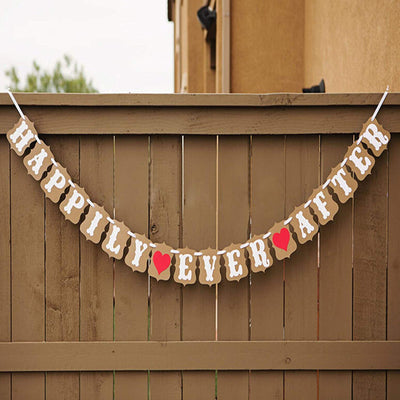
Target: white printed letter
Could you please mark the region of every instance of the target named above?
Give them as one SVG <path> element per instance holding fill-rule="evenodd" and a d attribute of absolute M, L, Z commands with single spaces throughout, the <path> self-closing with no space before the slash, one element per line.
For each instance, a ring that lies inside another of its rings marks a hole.
<path fill-rule="evenodd" d="M 117 239 L 117 236 L 120 230 L 120 228 L 114 224 L 112 228 L 113 230 L 110 236 L 110 238 L 106 246 L 106 248 L 115 254 L 118 254 L 120 250 L 120 245 L 117 245 L 115 248 L 114 245 Z"/>
<path fill-rule="evenodd" d="M 28 127 L 25 121 L 22 121 L 21 125 L 10 135 L 10 138 L 13 144 L 16 144 L 16 147 L 19 153 L 22 153 L 25 149 L 30 140 L 34 137 L 34 136 L 32 132 Z M 23 133 L 28 129 L 27 133 L 24 136 Z"/>
<path fill-rule="evenodd" d="M 96 211 L 95 216 L 86 232 L 92 237 L 94 234 L 94 232 L 97 227 L 99 222 L 103 217 L 103 215 L 98 211 Z"/>
<path fill-rule="evenodd" d="M 367 157 L 358 157 L 357 158 L 356 153 L 361 153 L 361 149 L 359 147 L 355 147 L 352 152 L 349 158 L 359 170 L 361 174 L 362 175 L 366 174 L 365 173 L 371 165 L 371 160 Z"/>
<path fill-rule="evenodd" d="M 187 272 L 185 271 L 189 269 L 189 268 L 186 264 L 186 260 L 189 260 L 189 262 L 193 262 L 193 256 L 190 254 L 179 254 L 179 261 L 180 259 L 179 268 L 179 272 L 178 279 L 181 280 L 191 280 L 192 276 L 192 271 L 190 270 Z"/>
<path fill-rule="evenodd" d="M 307 236 L 307 234 L 309 234 L 314 231 L 314 228 L 304 216 L 303 212 L 301 211 L 296 214 L 296 217 L 299 223 L 299 227 L 301 231 L 303 239 L 304 237 L 304 240 Z M 307 233 L 306 235 L 305 231 L 306 229 Z"/>
<path fill-rule="evenodd" d="M 251 242 L 249 242 L 253 257 L 254 261 L 254 267 L 258 267 L 262 265 L 267 269 L 270 265 L 270 260 L 269 260 L 265 251 L 265 244 L 263 240 L 259 239 L 258 239 Z"/>
<path fill-rule="evenodd" d="M 352 190 L 348 185 L 346 181 L 344 180 L 343 176 L 347 175 L 346 174 L 343 168 L 342 168 L 337 171 L 337 174 L 332 177 L 331 181 L 336 187 L 339 182 L 339 186 L 341 187 L 345 194 L 345 196 L 348 196 L 352 191 Z"/>
<path fill-rule="evenodd" d="M 53 175 L 52 176 L 44 187 L 46 189 L 48 193 L 52 193 L 51 192 L 54 186 L 55 187 L 59 189 L 61 189 L 65 186 L 66 180 L 66 179 L 63 174 L 62 174 L 58 168 L 56 168 Z"/>
<path fill-rule="evenodd" d="M 46 158 L 48 154 L 47 153 L 45 150 L 46 149 L 41 149 L 40 153 L 35 155 L 33 158 L 27 161 L 28 166 L 30 166 L 34 163 L 36 164 L 32 167 L 32 171 L 36 174 L 34 175 L 38 175 L 39 171 L 43 164 L 44 159 Z"/>
<path fill-rule="evenodd" d="M 363 135 L 375 149 L 376 151 L 380 151 L 379 150 L 383 144 L 387 144 L 389 142 L 389 138 L 379 131 L 376 125 L 371 123 L 372 124 L 369 124 L 364 134 Z M 370 131 L 372 131 L 372 135 L 371 133 Z"/>
<path fill-rule="evenodd" d="M 324 199 L 325 199 L 325 197 L 322 191 L 321 191 L 317 193 L 313 200 L 313 201 L 316 205 L 321 213 L 325 221 L 330 215 L 330 212 L 326 209 L 327 202 L 321 200 Z"/>
<path fill-rule="evenodd" d="M 203 255 L 204 265 L 206 272 L 206 281 L 210 282 L 213 281 L 213 274 L 215 269 L 215 265 L 217 258 L 214 254 L 213 256 L 212 254 L 212 266 L 210 261 L 211 257 L 211 256 L 207 255 Z"/>
<path fill-rule="evenodd" d="M 240 256 L 240 251 L 237 249 L 235 249 L 231 251 L 226 253 L 228 260 L 228 265 L 230 272 L 230 277 L 233 278 L 242 275 L 243 271 L 243 269 L 242 265 L 237 262 L 234 258 L 235 256 L 238 257 Z M 237 268 L 235 267 L 238 266 Z"/>
<path fill-rule="evenodd" d="M 139 267 L 139 262 L 141 257 L 144 252 L 148 247 L 149 246 L 145 243 L 137 239 L 135 239 L 135 255 L 131 263 L 132 263 L 133 266 L 138 267 Z"/>

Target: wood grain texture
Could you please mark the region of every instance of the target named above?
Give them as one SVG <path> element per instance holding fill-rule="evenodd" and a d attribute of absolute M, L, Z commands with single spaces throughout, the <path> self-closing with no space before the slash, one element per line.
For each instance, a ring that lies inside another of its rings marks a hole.
<path fill-rule="evenodd" d="M 37 183 L 27 173 L 21 158 L 11 152 L 11 234 L 12 248 L 11 252 L 12 294 L 12 341 L 41 341 L 45 340 L 44 278 L 45 274 L 44 255 L 44 195 Z M 12 398 L 17 400 L 26 398 L 28 393 L 33 394 L 34 399 L 43 399 L 45 392 L 45 378 L 43 373 L 31 374 L 18 373 L 12 376 Z"/>
<path fill-rule="evenodd" d="M 251 227 L 252 235 L 264 233 L 278 221 L 284 218 L 284 207 L 285 185 L 284 136 L 272 137 L 253 137 L 252 142 L 251 187 L 251 215 L 252 223 Z M 283 302 L 284 298 L 283 281 L 283 262 L 276 261 L 271 268 L 264 273 L 251 273 L 250 300 L 250 313 L 251 321 L 250 340 L 278 340 L 283 339 Z M 277 398 L 283 398 L 283 372 L 252 371 L 250 375 L 250 399 Z"/>
<path fill-rule="evenodd" d="M 115 137 L 115 211 L 116 219 L 123 222 L 134 232 L 148 234 L 148 184 L 149 154 L 148 137 Z M 148 275 L 134 272 L 122 261 L 116 261 L 115 278 L 115 340 L 147 340 L 148 332 Z M 116 372 L 115 377 L 115 395 L 118 399 L 143 398 L 147 398 L 147 372 L 122 373 Z"/>
<path fill-rule="evenodd" d="M 101 248 L 88 241 L 81 235 L 81 250 L 80 255 L 81 271 L 80 294 L 81 303 L 80 308 L 80 340 L 113 340 L 113 261 L 103 252 Z M 80 137 L 80 183 L 85 189 L 92 201 L 102 205 L 112 214 L 113 206 L 113 140 L 111 136 L 97 137 L 94 141 L 86 137 Z M 80 394 L 82 398 L 111 398 L 113 390 L 113 372 L 92 373 L 86 372 L 80 375 Z"/>
<path fill-rule="evenodd" d="M 299 247 L 295 253 L 285 263 L 285 340 L 317 340 L 317 335 L 318 267 L 318 255 L 317 240 L 313 240 Z M 317 135 L 303 137 L 299 136 L 286 138 L 285 160 L 286 164 L 285 179 L 286 190 L 285 199 L 285 214 L 289 215 L 295 207 L 305 202 L 319 182 L 319 139 Z M 315 398 L 317 394 L 317 374 L 313 372 L 286 372 L 285 377 L 285 396 L 286 400 L 295 399 L 306 399 Z"/>
<path fill-rule="evenodd" d="M 216 137 L 184 137 L 184 176 L 183 245 L 199 250 L 216 246 Z M 214 340 L 216 335 L 216 288 L 197 284 L 189 285 L 182 289 L 182 340 Z M 215 394 L 215 372 L 183 372 L 183 397 L 189 399 L 211 399 Z"/>
<path fill-rule="evenodd" d="M 155 242 L 165 242 L 176 248 L 180 247 L 181 217 L 181 185 L 182 181 L 181 168 L 181 136 L 165 137 L 151 137 L 150 147 L 151 151 L 150 186 L 150 239 Z M 181 288 L 172 278 L 168 281 L 158 282 L 150 278 L 150 340 L 160 340 L 165 341 L 181 339 Z M 151 400 L 164 399 L 176 399 L 181 397 L 181 372 L 150 372 L 150 396 Z"/>
<path fill-rule="evenodd" d="M 249 137 L 219 137 L 218 192 L 219 209 L 218 218 L 218 248 L 224 248 L 232 243 L 240 243 L 246 241 L 249 235 Z M 249 278 L 247 277 L 237 282 L 228 282 L 224 277 L 218 287 L 218 340 L 249 340 Z M 248 398 L 248 372 L 231 372 L 219 371 L 217 387 L 218 399 L 243 399 Z M 221 268 L 221 275 L 225 276 L 225 268 Z"/>
<path fill-rule="evenodd" d="M 14 95 L 20 106 L 35 106 L 105 106 L 109 107 L 116 106 L 168 106 L 259 106 L 287 105 L 291 107 L 313 105 L 317 106 L 338 105 L 367 105 L 376 107 L 382 95 L 380 91 L 376 93 L 314 93 L 310 94 L 296 93 L 270 93 L 248 94 L 239 93 L 231 94 L 129 94 L 89 94 L 65 93 L 61 94 L 37 93 L 15 93 Z M 15 109 L 7 93 L 0 93 L 0 105 L 14 110 L 15 118 Z M 385 101 L 385 105 L 400 105 L 400 93 L 390 93 Z"/>
<path fill-rule="evenodd" d="M 157 134 L 170 135 L 183 134 L 188 135 L 192 134 L 225 135 L 241 135 L 288 134 L 293 135 L 318 133 L 322 134 L 359 132 L 360 126 L 360 121 L 366 121 L 376 108 L 372 106 L 345 106 L 340 104 L 335 106 L 325 107 L 320 106 L 298 107 L 283 106 L 269 107 L 234 106 L 171 107 L 102 107 L 98 106 L 88 107 L 61 107 L 44 106 L 40 107 L 26 106 L 24 110 L 29 118 L 34 121 L 39 133 L 44 134 L 101 134 L 105 135 L 114 134 Z M 388 107 L 382 109 L 380 113 L 380 120 L 384 127 L 391 132 L 400 132 L 400 125 L 399 106 Z M 6 107 L 0 109 L 0 131 L 7 131 L 15 122 L 15 108 Z"/>
<path fill-rule="evenodd" d="M 352 200 L 346 203 L 341 205 L 338 213 L 332 223 L 321 227 L 320 236 L 319 299 L 319 340 L 352 340 L 352 243 L 350 239 L 352 235 Z M 352 376 L 350 372 L 337 371 L 333 372 L 319 371 L 319 396 L 321 400 L 339 398 L 344 400 L 352 398 Z M 352 142 L 352 136 L 321 137 L 321 183 L 324 183 L 332 168 L 343 160 L 343 155 L 347 148 Z"/>
<path fill-rule="evenodd" d="M 79 341 L 79 310 L 80 306 L 79 297 L 80 259 L 79 260 L 80 240 L 79 226 L 66 221 L 57 204 L 52 203 L 49 199 L 45 201 L 45 220 L 46 242 L 45 252 L 46 266 L 46 341 Z M 67 169 L 73 182 L 79 184 L 79 138 L 75 136 L 66 137 L 60 136 L 42 138 L 50 147 L 58 162 Z M 48 373 L 46 379 L 46 395 L 50 398 L 79 399 L 79 373 Z"/>
<path fill-rule="evenodd" d="M 0 370 L 21 371 L 106 371 L 110 370 L 125 371 L 151 370 L 156 371 L 171 371 L 188 370 L 192 371 L 216 369 L 230 371 L 257 370 L 298 371 L 317 370 L 358 370 L 365 371 L 400 370 L 400 361 L 398 354 L 400 347 L 400 341 L 274 341 L 269 340 L 265 341 L 212 341 L 142 341 L 130 342 L 116 341 L 64 342 L 24 342 L 0 343 L 0 351 L 1 359 L 7 361 L 7 365 L 0 364 Z"/>
<path fill-rule="evenodd" d="M 400 177 L 400 138 L 394 135 L 389 144 L 389 178 L 388 182 L 389 188 L 388 219 L 388 272 L 387 283 L 387 340 L 400 340 L 400 251 L 398 243 L 398 227 L 400 223 L 400 213 L 399 209 L 400 199 L 400 189 L 399 185 Z M 387 400 L 394 400 L 400 398 L 400 371 L 387 371 Z"/>
<path fill-rule="evenodd" d="M 353 276 L 353 340 L 386 340 L 386 301 L 387 235 L 387 204 L 388 182 L 387 153 L 383 153 L 376 163 L 372 175 L 367 178 L 356 192 L 354 203 L 354 247 Z M 353 400 L 364 399 L 384 399 L 386 395 L 386 374 L 381 372 L 374 373 L 362 372 L 353 372 Z"/>
<path fill-rule="evenodd" d="M 0 140 L 0 209 L 0 278 L 0 342 L 6 342 L 11 341 L 11 262 L 11 227 L 10 214 L 11 210 L 10 195 L 10 148 L 5 136 L 1 135 Z M 3 373 L 0 376 L 0 398 L 7 400 L 11 398 L 11 374 Z"/>

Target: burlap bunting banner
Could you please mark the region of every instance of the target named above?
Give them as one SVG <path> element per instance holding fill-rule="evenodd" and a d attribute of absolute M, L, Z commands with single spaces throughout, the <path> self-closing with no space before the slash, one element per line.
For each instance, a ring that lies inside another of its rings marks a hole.
<path fill-rule="evenodd" d="M 84 189 L 72 181 L 66 169 L 56 161 L 49 147 L 39 139 L 33 123 L 25 116 L 19 120 L 6 135 L 10 145 L 17 155 L 24 156 L 23 162 L 29 175 L 39 182 L 46 197 L 59 205 L 60 210 L 67 219 L 75 224 L 80 224 L 80 230 L 86 239 L 98 244 L 108 256 L 117 259 L 124 258 L 125 264 L 135 272 L 144 273 L 147 269 L 149 275 L 157 280 L 169 280 L 172 274 L 175 281 L 184 285 L 193 284 L 198 280 L 201 284 L 210 286 L 218 284 L 221 280 L 221 266 L 228 281 L 238 281 L 249 274 L 249 268 L 253 273 L 264 272 L 273 265 L 274 261 L 288 258 L 302 244 L 313 239 L 318 232 L 320 225 L 324 225 L 333 220 L 339 209 L 339 203 L 344 203 L 354 196 L 359 181 L 364 180 L 371 172 L 375 164 L 375 157 L 379 157 L 386 148 L 392 136 L 375 120 L 370 119 L 364 124 L 358 140 L 349 147 L 342 162 L 333 168 L 327 179 L 322 185 L 315 189 L 307 201 L 294 209 L 285 220 L 276 223 L 267 233 L 253 237 L 243 244 L 232 244 L 221 250 L 207 249 L 198 251 L 187 248 L 175 249 L 164 243 L 158 244 L 153 243 L 143 235 L 133 232 L 122 222 L 112 218 L 101 206 L 92 202 Z"/>

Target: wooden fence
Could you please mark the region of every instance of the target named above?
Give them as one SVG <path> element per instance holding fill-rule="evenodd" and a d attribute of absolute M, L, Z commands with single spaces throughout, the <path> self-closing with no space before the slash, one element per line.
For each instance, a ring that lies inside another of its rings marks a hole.
<path fill-rule="evenodd" d="M 215 289 L 198 284 L 183 288 L 173 281 L 156 282 L 145 274 L 132 273 L 123 262 L 115 261 L 81 235 L 78 227 L 66 221 L 56 205 L 45 199 L 38 183 L 28 176 L 21 159 L 11 152 L 4 134 L 19 118 L 7 95 L 0 94 L 0 399 L 9 399 L 222 399 L 400 399 L 400 246 L 398 230 L 400 223 L 400 95 L 390 93 L 377 119 L 393 135 L 388 150 L 377 161 L 371 176 L 361 183 L 353 201 L 344 204 L 333 222 L 323 227 L 315 240 L 301 246 L 287 262 L 277 262 L 265 273 L 254 274 L 236 284 L 224 280 Z M 301 95 L 46 95 L 20 94 L 15 97 L 57 159 L 92 198 L 134 230 L 176 247 L 223 247 L 233 242 L 244 242 L 251 235 L 265 232 L 305 200 L 341 159 L 380 99 L 380 94 L 344 95 L 325 94 Z"/>

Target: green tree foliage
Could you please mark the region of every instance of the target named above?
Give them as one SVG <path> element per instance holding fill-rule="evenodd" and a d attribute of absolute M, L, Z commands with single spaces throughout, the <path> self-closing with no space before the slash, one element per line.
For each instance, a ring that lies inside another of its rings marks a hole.
<path fill-rule="evenodd" d="M 25 85 L 20 86 L 21 80 L 18 75 L 16 68 L 12 66 L 9 70 L 5 71 L 5 75 L 10 79 L 10 90 L 14 92 L 41 92 L 64 93 L 95 93 L 99 92 L 93 87 L 92 82 L 86 78 L 82 67 L 72 60 L 68 55 L 64 55 L 63 59 L 57 62 L 52 72 L 43 69 L 33 60 L 32 71 L 26 77 Z"/>

